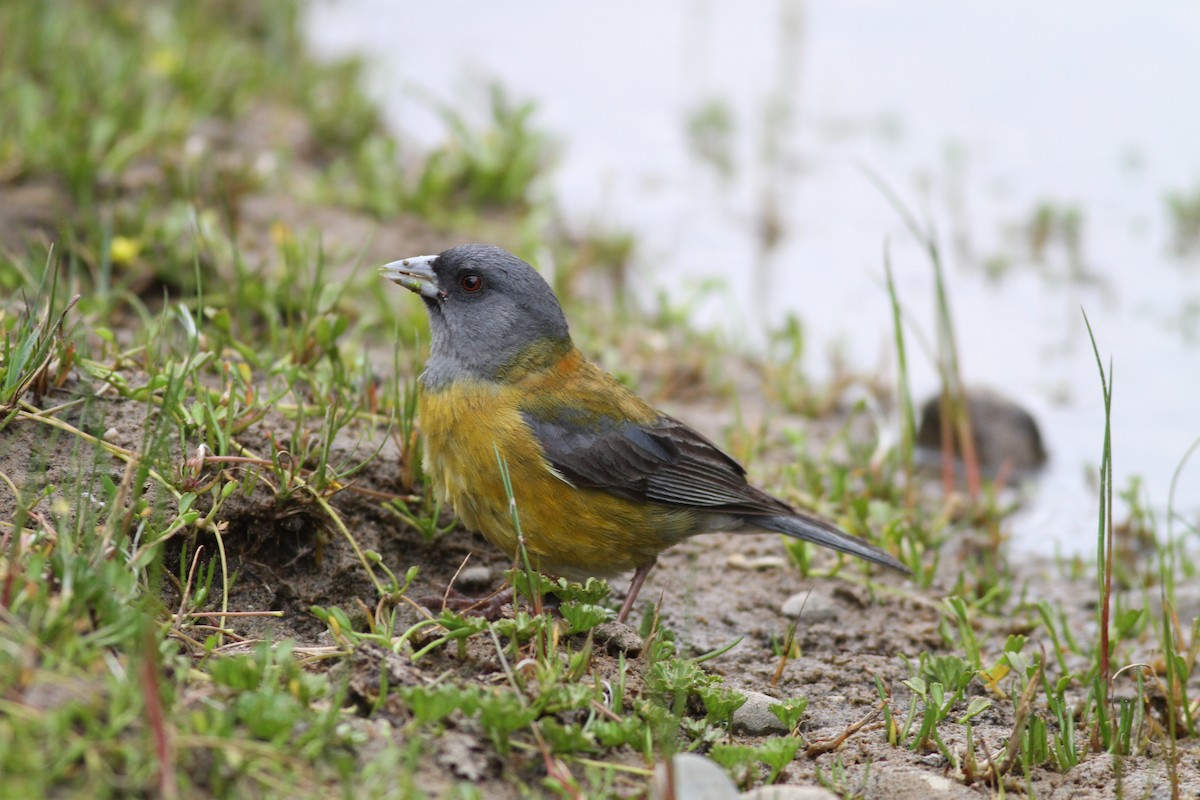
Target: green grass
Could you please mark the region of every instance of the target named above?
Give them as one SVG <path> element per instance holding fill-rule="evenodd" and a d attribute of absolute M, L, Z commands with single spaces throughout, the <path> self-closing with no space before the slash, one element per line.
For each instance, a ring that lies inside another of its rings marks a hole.
<path fill-rule="evenodd" d="M 792 780 L 799 771 L 854 797 L 881 767 L 856 763 L 840 745 L 852 735 L 894 747 L 896 760 L 936 749 L 955 779 L 1006 787 L 1013 776 L 1065 770 L 1095 754 L 1162 754 L 1176 776 L 1196 735 L 1197 626 L 1176 614 L 1175 583 L 1195 576 L 1180 535 L 1155 543 L 1155 563 L 1117 570 L 1110 451 L 1106 455 L 1095 630 L 1075 630 L 1069 609 L 1028 594 L 997 549 L 981 561 L 942 558 L 964 531 L 997 532 L 1008 509 L 984 484 L 966 511 L 925 490 L 912 461 L 912 404 L 902 368 L 900 436 L 891 435 L 878 382 L 853 376 L 819 387 L 803 376 L 804 324 L 795 318 L 773 334 L 769 354 L 753 358 L 687 324 L 698 297 L 663 296 L 652 310 L 623 302 L 634 241 L 622 231 L 549 238 L 543 178 L 554 154 L 529 105 L 490 87 L 477 113 L 443 109 L 448 140 L 424 153 L 385 132 L 360 87 L 357 63 L 318 64 L 303 51 L 296 4 L 52 3 L 15 0 L 0 5 L 0 101 L 12 122 L 0 128 L 0 182 L 54 186 L 57 226 L 0 248 L 0 445 L 28 454 L 0 482 L 0 786 L 5 796 L 422 796 L 452 736 L 467 736 L 506 783 L 531 796 L 645 796 L 653 767 L 678 751 L 707 753 L 744 786 Z M 877 686 L 880 708 L 832 739 L 809 741 L 822 697 L 792 690 L 785 673 L 801 659 L 796 620 L 771 646 L 750 634 L 700 654 L 647 607 L 641 653 L 608 652 L 609 584 L 548 579 L 520 564 L 507 578 L 526 602 L 507 620 L 418 611 L 412 598 L 425 587 L 420 558 L 366 530 L 393 527 L 409 551 L 439 547 L 456 524 L 432 496 L 422 473 L 415 377 L 427 338 L 420 306 L 387 296 L 362 260 L 296 224 L 250 222 L 247 199 L 282 196 L 316 207 L 336 202 L 386 223 L 397 215 L 494 234 L 523 254 L 545 254 L 584 348 L 655 401 L 697 391 L 735 407 L 734 382 L 723 365 L 740 358 L 757 370 L 772 408 L 840 421 L 819 447 L 797 429 L 729 427 L 724 442 L 778 493 L 896 551 L 916 572 L 911 586 L 879 581 L 867 567 L 789 541 L 792 577 L 822 579 L 902 613 L 933 609 L 932 632 L 862 683 Z M 788 734 L 746 738 L 732 727 L 748 677 L 719 674 L 729 650 L 759 646 L 782 700 L 770 708 Z M 235 140 L 265 111 L 303 122 L 303 153 L 273 146 L 280 163 L 264 165 Z M 299 563 L 344 589 L 333 601 L 282 612 Z M 958 371 L 949 301 L 932 233 L 914 225 L 939 273 L 942 363 L 951 382 Z M 983 718 L 1004 709 L 1012 727 L 999 760 L 978 739 Z M 1115 499 L 1152 540 L 1159 529 L 1133 488 Z M 467 775 L 438 775 L 448 797 L 483 796 Z M 1161 594 L 1158 607 L 1110 592 L 1114 581 Z M 891 287 L 898 354 L 907 359 L 901 299 Z M 302 642 L 274 635 L 275 625 L 312 623 Z M 238 606 L 258 586 L 278 593 Z"/>
<path fill-rule="evenodd" d="M 1092 326 L 1084 317 L 1100 374 L 1104 413 L 1103 440 L 1098 472 L 1099 502 L 1095 589 L 1095 633 L 1080 638 L 1065 610 L 1044 599 L 1031 602 L 1015 598 L 1014 576 L 1003 563 L 996 536 L 986 559 L 961 571 L 939 629 L 950 655 L 919 654 L 919 667 L 905 683 L 912 691 L 907 715 L 885 711 L 889 741 L 919 749 L 933 745 L 967 784 L 979 780 L 1000 788 L 1018 766 L 1025 777 L 1024 790 L 1034 794 L 1032 776 L 1039 767 L 1067 771 L 1093 754 L 1104 753 L 1117 758 L 1145 754 L 1165 742 L 1167 770 L 1175 797 L 1180 792 L 1178 742 L 1196 735 L 1196 703 L 1188 698 L 1188 678 L 1194 674 L 1198 642 L 1194 629 L 1189 637 L 1172 613 L 1175 580 L 1191 559 L 1180 554 L 1178 541 L 1156 542 L 1155 525 L 1141 502 L 1136 483 L 1120 497 L 1128 505 L 1127 521 L 1115 521 L 1112 434 L 1113 367 L 1103 364 Z M 960 441 L 976 526 L 994 530 L 999 518 L 992 487 L 984 485 L 972 467 L 971 430 L 959 375 L 958 356 L 940 252 L 932 226 L 921 226 L 892 190 L 871 174 L 927 255 L 935 275 L 938 340 L 936 358 L 943 383 L 943 441 Z M 1000 683 L 1011 680 L 1014 728 L 1002 758 L 985 760 L 977 750 L 970 721 L 992 703 L 978 695 L 962 713 L 963 690 L 975 680 L 997 697 L 1006 697 Z M 911 459 L 912 405 L 908 395 L 906 337 L 902 306 L 885 251 L 884 266 L 892 305 L 899 375 L 900 445 L 895 452 L 904 461 Z M 979 635 L 981 617 L 1012 612 L 1014 601 L 1018 615 L 1033 614 L 1050 643 L 1050 653 L 1026 654 L 1027 635 L 1009 636 L 1001 650 Z M 1150 625 L 1149 596 L 1141 607 L 1114 594 L 1114 573 L 1124 576 L 1125 585 L 1160 586 L 1162 617 L 1158 632 Z M 1153 541 L 1154 563 L 1119 563 L 1114 532 L 1119 528 Z M 1066 240 L 1074 264 L 1078 262 L 1078 216 L 1046 212 L 1038 217 Z M 952 711 L 963 715 L 953 722 L 965 726 L 966 751 L 949 749 L 940 734 L 951 723 Z M 1149 645 L 1162 654 L 1160 667 L 1131 660 L 1118 669 L 1114 665 Z M 952 448 L 943 453 L 943 486 L 949 496 L 954 474 L 947 467 Z M 1155 713 L 1146 678 L 1158 684 L 1163 709 Z M 1132 691 L 1114 697 L 1118 675 L 1133 683 Z M 881 700 L 891 704 L 890 691 L 878 684 Z M 910 466 L 904 472 L 906 486 L 912 478 Z M 912 514 L 912 502 L 903 505 Z"/>
<path fill-rule="evenodd" d="M 1188 189 L 1170 190 L 1164 198 L 1172 231 L 1172 247 L 1176 255 L 1183 257 L 1194 255 L 1200 247 L 1200 185 Z"/>

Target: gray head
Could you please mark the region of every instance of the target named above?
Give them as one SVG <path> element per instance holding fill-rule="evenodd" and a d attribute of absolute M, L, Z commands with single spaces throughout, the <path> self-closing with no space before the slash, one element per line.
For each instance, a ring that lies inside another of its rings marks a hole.
<path fill-rule="evenodd" d="M 466 245 L 449 249 L 436 256 L 423 256 L 395 261 L 380 268 L 381 275 L 421 296 L 428 310 L 432 334 L 431 355 L 422 379 L 428 387 L 435 388 L 458 378 L 495 379 L 519 365 L 535 366 L 537 361 L 562 355 L 572 347 L 566 320 L 551 287 L 528 263 L 497 247 L 485 245 Z"/>

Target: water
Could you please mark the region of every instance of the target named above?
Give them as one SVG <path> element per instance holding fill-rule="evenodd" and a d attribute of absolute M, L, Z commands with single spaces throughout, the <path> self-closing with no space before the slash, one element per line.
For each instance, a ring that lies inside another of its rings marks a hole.
<path fill-rule="evenodd" d="M 1184 0 L 1137 7 L 1113 2 L 809 2 L 743 3 L 684 0 L 574 4 L 511 0 L 504 3 L 345 0 L 313 6 L 308 31 L 319 53 L 361 52 L 372 58 L 371 86 L 394 126 L 416 141 L 435 143 L 444 131 L 423 95 L 458 102 L 482 81 L 499 80 L 515 98 L 538 101 L 537 123 L 564 143 L 554 189 L 576 226 L 634 231 L 639 245 L 635 275 L 681 295 L 707 278 L 720 277 L 726 288 L 700 302 L 696 320 L 753 342 L 791 311 L 803 319 L 811 346 L 806 367 L 820 376 L 833 349 L 859 369 L 891 367 L 890 311 L 882 283 L 885 244 L 911 320 L 933 338 L 932 283 L 928 263 L 863 167 L 878 173 L 922 218 L 935 221 L 944 253 L 966 381 L 998 388 L 1030 409 L 1041 422 L 1052 458 L 1028 509 L 1014 523 L 1016 546 L 1033 553 L 1090 552 L 1096 535 L 1094 477 L 1104 431 L 1099 377 L 1080 311 L 1086 308 L 1102 352 L 1115 363 L 1113 426 L 1117 486 L 1142 475 L 1149 504 L 1163 513 L 1173 472 L 1200 429 L 1200 259 L 1174 256 L 1165 194 L 1200 187 L 1200 11 Z M 1036 264 L 1026 231 L 1039 203 L 1081 219 L 1077 247 L 1053 240 Z M 728 122 L 728 136 L 716 138 L 727 172 L 695 154 L 688 122 L 706 107 Z M 1176 504 L 1193 522 L 1200 507 L 1200 463 L 1181 475 Z M 912 382 L 918 398 L 937 390 L 930 359 L 910 356 Z M 984 264 L 1008 265 L 1001 277 L 989 277 Z"/>

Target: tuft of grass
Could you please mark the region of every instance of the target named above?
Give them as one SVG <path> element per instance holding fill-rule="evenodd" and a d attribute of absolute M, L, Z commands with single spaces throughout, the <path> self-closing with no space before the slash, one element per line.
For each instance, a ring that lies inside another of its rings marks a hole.
<path fill-rule="evenodd" d="M 54 5 L 18 0 L 0 8 L 0 30 L 22 33 L 7 37 L 0 58 L 0 103 L 11 113 L 0 137 L 5 179 L 50 175 L 63 178 L 70 195 L 83 209 L 112 198 L 131 169 L 144 162 L 177 157 L 199 120 L 209 117 L 233 119 L 251 112 L 264 96 L 301 109 L 312 121 L 318 145 L 332 152 L 353 145 L 378 126 L 377 114 L 358 87 L 358 65 L 350 61 L 327 67 L 304 56 L 299 4 L 281 3 L 255 8 L 223 0 L 202 9 L 178 0 L 149 7 L 131 0 L 97 4 L 76 1 Z M 160 163 L 173 172 L 173 162 Z"/>
<path fill-rule="evenodd" d="M 1097 659 L 1094 669 L 1093 698 L 1097 729 L 1101 744 L 1107 751 L 1112 745 L 1112 732 L 1108 717 L 1111 670 L 1110 625 L 1112 601 L 1113 552 L 1112 459 L 1111 421 L 1112 401 L 1112 361 L 1106 373 L 1093 330 L 1085 312 L 1084 317 L 1100 374 L 1105 420 L 1100 466 L 1100 503 L 1098 515 L 1097 552 L 1097 585 L 1099 617 Z"/>
<path fill-rule="evenodd" d="M 981 489 L 981 481 L 965 387 L 962 377 L 951 308 L 945 280 L 943 264 L 936 233 L 931 226 L 922 227 L 913 214 L 888 185 L 873 173 L 868 172 L 868 176 L 901 217 L 909 231 L 925 252 L 933 271 L 937 314 L 936 361 L 941 382 L 941 439 L 943 446 L 943 487 L 948 496 L 954 487 L 953 456 L 959 454 L 965 469 L 967 489 L 972 501 L 978 501 Z"/>
<path fill-rule="evenodd" d="M 406 211 L 433 217 L 445 223 L 460 225 L 477 220 L 482 213 L 499 209 L 530 210 L 540 203 L 536 195 L 539 183 L 554 163 L 554 147 L 548 137 L 533 125 L 536 103 L 514 101 L 498 82 L 483 86 L 483 112 L 474 115 L 450 103 L 434 104 L 448 135 L 443 144 L 429 152 L 405 153 L 395 139 L 375 131 L 348 157 L 335 160 L 326 179 L 327 190 L 340 201 L 385 218 Z"/>
<path fill-rule="evenodd" d="M 719 98 L 712 98 L 698 104 L 686 113 L 684 122 L 686 137 L 691 154 L 696 161 L 711 168 L 722 181 L 727 183 L 733 178 L 735 171 L 734 143 L 733 139 L 735 126 L 734 113 L 728 102 Z"/>
<path fill-rule="evenodd" d="M 1176 255 L 1183 257 L 1191 255 L 1200 250 L 1200 184 L 1189 190 L 1174 190 L 1167 193 L 1165 199 L 1168 217 L 1172 232 L 1172 247 Z"/>
<path fill-rule="evenodd" d="M 1080 280 L 1085 272 L 1083 253 L 1083 227 L 1085 219 L 1083 213 L 1077 205 L 1050 201 L 1043 201 L 1037 205 L 1031 214 L 1025 232 L 1030 257 L 1039 264 L 1044 263 L 1052 246 L 1059 245 L 1066 258 L 1069 280 Z"/>
<path fill-rule="evenodd" d="M 78 294 L 70 299 L 58 314 L 57 321 L 51 324 L 51 317 L 56 307 L 57 284 L 56 273 L 48 267 L 54 256 L 52 249 L 47 255 L 47 266 L 31 307 L 24 308 L 14 326 L 7 324 L 5 310 L 0 310 L 0 431 L 13 418 L 27 392 L 39 399 L 53 387 L 63 387 L 74 364 L 75 347 L 64 333 L 65 320 L 79 299 Z"/>
<path fill-rule="evenodd" d="M 907 353 L 899 294 L 894 278 L 889 249 L 885 246 L 883 255 L 887 290 L 892 314 L 893 332 L 897 362 L 897 396 L 899 403 L 900 441 L 897 454 L 899 458 L 904 478 L 904 507 L 911 511 L 915 504 L 914 467 L 916 432 L 915 406 L 913 401 L 909 379 Z"/>

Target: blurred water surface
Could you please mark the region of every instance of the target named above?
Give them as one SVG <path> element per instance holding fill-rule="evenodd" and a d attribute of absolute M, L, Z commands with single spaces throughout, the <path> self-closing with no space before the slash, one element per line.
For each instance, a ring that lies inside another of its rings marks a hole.
<path fill-rule="evenodd" d="M 1200 256 L 1175 253 L 1167 193 L 1200 194 L 1200 10 L 1186 0 L 1137 5 L 1112 2 L 890 2 L 883 0 L 742 3 L 693 0 L 583 4 L 511 0 L 502 3 L 321 0 L 310 11 L 308 31 L 319 53 L 363 53 L 372 61 L 371 84 L 395 128 L 418 141 L 437 142 L 445 126 L 427 99 L 466 103 L 483 83 L 498 79 L 514 98 L 537 101 L 536 122 L 564 143 L 553 188 L 576 226 L 632 230 L 638 239 L 635 279 L 681 294 L 713 277 L 725 286 L 698 303 L 697 322 L 730 330 L 730 339 L 762 343 L 765 329 L 793 312 L 803 320 L 810 345 L 805 367 L 820 376 L 832 348 L 856 368 L 891 368 L 891 319 L 882 279 L 885 244 L 910 318 L 933 338 L 933 299 L 930 266 L 863 167 L 880 175 L 921 217 L 935 222 L 945 254 L 964 375 L 969 383 L 997 387 L 1032 410 L 1043 426 L 1052 461 L 1013 530 L 1018 547 L 1035 553 L 1090 552 L 1095 541 L 1095 491 L 1088 478 L 1098 464 L 1104 426 L 1098 374 L 1079 308 L 1087 309 L 1103 353 L 1115 362 L 1114 459 L 1118 488 L 1138 474 L 1162 524 L 1173 472 L 1200 429 Z M 1181 473 L 1175 505 L 1194 522 L 1200 505 L 1200 462 Z M 917 397 L 936 391 L 934 366 L 920 354 L 909 358 Z"/>

